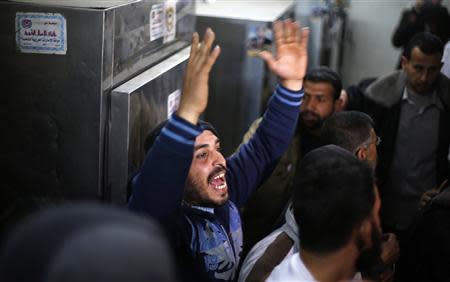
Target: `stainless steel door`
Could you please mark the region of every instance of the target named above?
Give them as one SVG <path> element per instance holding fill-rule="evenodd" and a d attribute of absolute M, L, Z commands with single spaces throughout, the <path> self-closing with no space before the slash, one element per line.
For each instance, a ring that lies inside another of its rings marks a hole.
<path fill-rule="evenodd" d="M 122 204 L 126 202 L 129 191 L 127 191 L 127 184 L 133 174 L 141 165 L 145 156 L 145 140 L 149 133 L 160 123 L 168 119 L 169 96 L 180 95 L 182 88 L 184 68 L 189 56 L 190 46 L 165 60 L 112 91 L 111 100 L 111 115 L 109 136 L 108 163 L 108 186 L 110 190 L 111 200 L 116 203 Z"/>

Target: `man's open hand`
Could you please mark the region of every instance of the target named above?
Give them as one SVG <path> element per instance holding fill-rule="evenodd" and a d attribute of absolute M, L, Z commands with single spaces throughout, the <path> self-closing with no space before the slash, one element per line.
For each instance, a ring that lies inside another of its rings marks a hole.
<path fill-rule="evenodd" d="M 400 253 L 399 244 L 396 237 L 394 233 L 384 233 L 383 236 L 383 241 L 381 245 L 381 252 L 380 256 L 381 260 L 385 267 L 385 270 L 380 274 L 379 281 L 384 282 L 390 282 L 394 280 L 395 264 L 399 257 Z"/>
<path fill-rule="evenodd" d="M 220 53 L 220 49 L 218 45 L 211 51 L 215 35 L 213 31 L 208 27 L 204 35 L 204 39 L 199 45 L 199 35 L 196 33 L 193 34 L 190 56 L 186 69 L 184 80 L 183 91 L 180 103 L 180 106 L 177 112 L 178 115 L 193 124 L 197 124 L 199 117 L 204 111 L 206 109 L 208 98 L 208 84 L 209 74 L 216 60 Z"/>
<path fill-rule="evenodd" d="M 443 188 L 447 186 L 448 182 L 448 178 L 441 183 L 439 187 L 435 187 L 423 193 L 420 199 L 419 205 L 419 209 L 423 209 L 424 207 L 428 205 L 428 204 L 434 197 L 440 193 Z"/>
<path fill-rule="evenodd" d="M 398 241 L 394 233 L 386 233 L 384 234 L 383 235 L 383 241 L 381 245 L 381 259 L 385 265 L 390 265 L 394 264 L 398 260 L 400 252 Z"/>
<path fill-rule="evenodd" d="M 308 55 L 307 54 L 309 29 L 305 28 L 301 29 L 299 24 L 288 19 L 284 21 L 278 21 L 274 23 L 274 32 L 276 48 L 276 52 L 275 56 L 267 51 L 260 52 L 260 57 L 265 60 L 272 72 L 280 78 L 280 83 L 285 87 L 291 90 L 300 90 L 302 87 L 303 79 L 306 73 Z"/>

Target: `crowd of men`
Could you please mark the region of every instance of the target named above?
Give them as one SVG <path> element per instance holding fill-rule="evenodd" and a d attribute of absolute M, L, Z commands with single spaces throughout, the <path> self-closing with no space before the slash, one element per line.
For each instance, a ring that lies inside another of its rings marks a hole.
<path fill-rule="evenodd" d="M 360 279 L 388 281 L 406 279 L 414 272 L 429 271 L 425 262 L 418 259 L 412 246 L 418 246 L 416 227 L 422 219 L 422 211 L 443 188 L 448 174 L 450 80 L 440 73 L 443 43 L 437 36 L 424 32 L 417 33 L 406 45 L 401 61 L 402 70 L 371 80 L 363 90 L 344 92 L 338 74 L 325 66 L 307 70 L 307 45 L 308 31 L 289 21 L 275 24 L 276 53 L 263 52 L 261 56 L 279 81 L 264 115 L 253 123 L 236 153 L 226 158 L 220 153 L 220 140 L 213 126 L 198 119 L 206 107 L 208 74 L 219 52 L 217 47 L 211 51 L 214 34 L 208 29 L 203 43 L 198 46 L 198 36 L 194 34 L 191 57 L 188 66 L 182 100 L 177 114 L 156 130 L 151 149 L 140 173 L 133 180 L 133 194 L 129 205 L 132 210 L 149 214 L 165 226 L 177 254 L 180 276 L 185 280 L 294 281 L 334 281 Z M 403 249 L 409 256 L 402 256 Z"/>
<path fill-rule="evenodd" d="M 450 272 L 446 264 L 450 257 L 449 220 L 450 195 L 445 190 L 450 170 L 448 157 L 450 141 L 450 80 L 440 73 L 444 44 L 437 36 L 427 32 L 419 32 L 408 41 L 401 59 L 402 69 L 344 91 L 338 74 L 325 66 L 307 70 L 308 30 L 289 20 L 274 23 L 275 53 L 264 51 L 260 55 L 279 82 L 262 117 L 255 121 L 236 152 L 230 156 L 223 156 L 220 150 L 220 135 L 212 125 L 200 119 L 207 106 L 209 73 L 220 53 L 220 47 L 214 45 L 215 33 L 207 28 L 202 42 L 197 33 L 193 34 L 190 57 L 186 69 L 182 97 L 177 112 L 151 133 L 145 162 L 131 183 L 133 191 L 128 206 L 135 213 L 150 217 L 162 227 L 162 231 L 135 218 L 94 209 L 98 216 L 85 222 L 86 210 L 68 210 L 58 217 L 51 213 L 23 225 L 0 257 L 0 279 L 11 282 L 41 276 L 43 281 L 78 280 L 93 277 L 107 281 L 143 281 L 152 279 L 196 281 L 448 281 Z M 29 242 L 31 225 L 45 233 L 50 218 L 60 243 L 54 251 L 44 247 L 24 247 L 23 242 Z M 29 264 L 36 263 L 40 254 L 46 254 L 47 270 L 20 271 L 20 261 L 29 248 L 37 252 L 28 258 Z M 90 269 L 99 257 L 103 264 L 85 276 L 72 276 L 70 266 L 81 263 L 76 269 Z M 89 252 L 89 242 L 97 242 L 99 253 Z M 86 232 L 72 235 L 75 225 L 83 225 Z M 115 259 L 123 254 L 123 266 Z M 158 270 L 155 275 L 149 274 L 153 268 Z"/>

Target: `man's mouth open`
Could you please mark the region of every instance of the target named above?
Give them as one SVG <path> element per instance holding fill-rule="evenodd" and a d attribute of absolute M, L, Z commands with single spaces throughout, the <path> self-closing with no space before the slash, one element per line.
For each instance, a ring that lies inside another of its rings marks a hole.
<path fill-rule="evenodd" d="M 221 171 L 221 172 L 215 174 L 211 177 L 210 178 L 209 185 L 214 189 L 220 191 L 226 191 L 227 183 L 226 185 L 225 175 L 225 171 Z"/>

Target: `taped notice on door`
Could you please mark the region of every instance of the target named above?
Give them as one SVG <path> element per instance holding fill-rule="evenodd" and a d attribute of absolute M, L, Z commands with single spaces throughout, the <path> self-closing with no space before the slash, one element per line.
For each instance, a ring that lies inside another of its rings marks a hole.
<path fill-rule="evenodd" d="M 150 13 L 150 41 L 153 41 L 163 36 L 164 28 L 164 4 L 157 4 L 152 6 Z"/>
<path fill-rule="evenodd" d="M 67 43 L 66 20 L 60 13 L 34 13 L 16 12 L 16 46 L 18 50 L 24 53 L 56 54 L 65 55 L 67 51 Z"/>
<path fill-rule="evenodd" d="M 181 95 L 181 91 L 178 89 L 176 90 L 168 96 L 167 109 L 167 118 L 170 118 L 173 113 L 178 109 L 180 102 Z"/>
<path fill-rule="evenodd" d="M 165 28 L 164 33 L 164 37 L 163 42 L 165 43 L 173 41 L 175 39 L 176 29 L 176 3 L 171 1 L 170 1 L 165 4 L 165 22 L 164 26 Z"/>
<path fill-rule="evenodd" d="M 176 1 L 169 1 L 163 4 L 156 4 L 152 6 L 149 17 L 150 21 L 150 41 L 156 40 L 163 37 L 163 44 L 174 40 L 176 33 Z"/>

